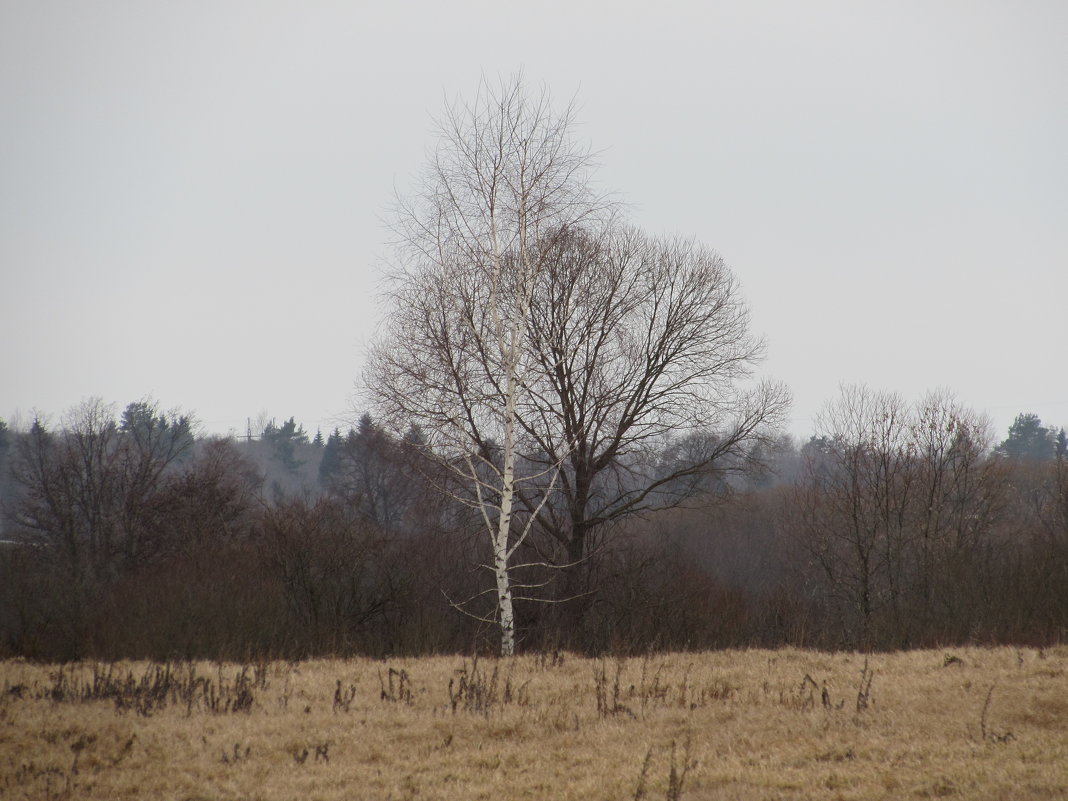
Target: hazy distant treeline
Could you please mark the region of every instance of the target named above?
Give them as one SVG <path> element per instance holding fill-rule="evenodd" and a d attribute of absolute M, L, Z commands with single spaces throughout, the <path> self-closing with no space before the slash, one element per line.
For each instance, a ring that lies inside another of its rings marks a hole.
<path fill-rule="evenodd" d="M 226 658 L 415 654 L 493 649 L 491 579 L 478 566 L 490 560 L 479 519 L 417 428 L 391 435 L 366 415 L 352 429 L 311 436 L 292 418 L 240 439 L 197 436 L 193 419 L 142 400 L 123 409 L 90 400 L 53 425 L 40 420 L 21 431 L 0 424 L 0 484 L 4 542 L 0 549 L 0 655 L 62 660 L 85 657 Z M 856 387 L 829 404 L 810 440 L 800 444 L 785 436 L 711 470 L 666 510 L 622 515 L 597 532 L 585 559 L 569 564 L 535 522 L 518 564 L 520 648 L 570 648 L 587 652 L 781 645 L 886 649 L 968 642 L 1043 644 L 1063 640 L 1068 629 L 1068 443 L 1064 434 L 1023 413 L 1003 439 L 982 418 L 944 394 L 911 405 L 894 396 Z M 621 473 L 660 470 L 687 441 L 682 437 L 632 459 Z"/>

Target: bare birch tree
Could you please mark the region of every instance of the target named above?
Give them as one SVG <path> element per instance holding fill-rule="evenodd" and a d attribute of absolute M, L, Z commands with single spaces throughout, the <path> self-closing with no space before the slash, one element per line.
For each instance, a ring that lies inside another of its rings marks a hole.
<path fill-rule="evenodd" d="M 513 654 L 515 646 L 512 559 L 530 529 L 536 506 L 522 522 L 513 516 L 517 488 L 537 485 L 545 498 L 560 465 L 548 462 L 525 474 L 519 467 L 522 398 L 537 366 L 528 347 L 532 300 L 556 239 L 580 225 L 595 224 L 608 205 L 590 190 L 591 152 L 574 140 L 572 108 L 554 112 L 547 92 L 529 94 L 521 77 L 492 88 L 483 82 L 473 102 L 449 105 L 438 125 L 440 140 L 417 192 L 400 201 L 397 217 L 398 261 L 386 291 L 392 307 L 382 335 L 370 351 L 363 383 L 377 412 L 402 427 L 417 422 L 427 435 L 428 446 L 463 480 L 465 500 L 476 508 L 489 537 L 502 655 Z"/>
<path fill-rule="evenodd" d="M 370 355 L 364 383 L 378 412 L 401 428 L 414 421 L 424 428 L 433 451 L 463 477 L 490 536 L 503 652 L 514 648 L 512 560 L 534 526 L 549 539 L 529 549 L 532 563 L 568 568 L 556 601 L 586 593 L 571 568 L 588 561 L 593 533 L 629 516 L 676 505 L 702 492 L 707 478 L 743 463 L 754 445 L 773 429 L 790 400 L 782 385 L 752 381 L 764 344 L 750 332 L 749 316 L 732 273 L 718 254 L 691 241 L 652 237 L 620 224 L 610 204 L 590 192 L 590 154 L 571 136 L 572 111 L 553 115 L 545 93 L 531 100 L 518 80 L 493 92 L 484 86 L 473 104 L 449 108 L 440 127 L 441 140 L 420 191 L 401 205 L 398 228 L 402 259 L 390 280 L 387 328 Z"/>

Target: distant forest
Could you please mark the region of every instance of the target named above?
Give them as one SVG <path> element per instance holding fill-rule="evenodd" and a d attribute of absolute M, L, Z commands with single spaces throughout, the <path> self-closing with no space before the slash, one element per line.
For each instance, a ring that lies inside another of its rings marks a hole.
<path fill-rule="evenodd" d="M 119 407 L 93 399 L 69 411 L 58 424 L 40 420 L 14 430 L 0 421 L 0 496 L 3 518 L 0 552 L 0 656 L 62 661 L 84 658 L 247 659 L 488 652 L 496 649 L 490 548 L 477 507 L 417 426 L 391 432 L 366 414 L 348 430 L 308 433 L 293 417 L 238 439 L 199 435 L 194 418 L 147 400 Z M 1068 632 L 1068 436 L 1032 414 L 1020 414 L 1005 436 L 992 432 L 985 418 L 941 392 L 910 405 L 894 395 L 855 386 L 830 403 L 808 441 L 768 437 L 712 461 L 709 470 L 661 482 L 657 504 L 607 505 L 579 560 L 571 559 L 557 535 L 565 499 L 553 485 L 522 503 L 514 522 L 531 530 L 515 557 L 517 647 L 521 650 L 568 649 L 592 654 L 783 645 L 840 649 L 893 649 L 970 643 L 1043 645 L 1064 641 Z M 639 451 L 620 455 L 612 486 L 594 483 L 589 492 L 624 498 L 628 476 L 672 477 L 673 465 L 695 449 L 715 449 L 717 431 L 670 435 Z"/>

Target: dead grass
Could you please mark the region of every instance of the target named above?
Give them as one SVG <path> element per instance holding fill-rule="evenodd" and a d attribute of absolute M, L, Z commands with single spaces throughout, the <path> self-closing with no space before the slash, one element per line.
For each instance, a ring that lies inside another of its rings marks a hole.
<path fill-rule="evenodd" d="M 253 666 L 125 663 L 39 666 L 17 661 L 0 664 L 0 798 L 7 799 L 356 799 L 690 799 L 1049 799 L 1068 798 L 1068 647 L 1045 650 L 960 649 L 867 656 L 783 650 L 661 655 L 623 661 L 533 656 L 504 661 L 451 658 L 321 661 Z"/>

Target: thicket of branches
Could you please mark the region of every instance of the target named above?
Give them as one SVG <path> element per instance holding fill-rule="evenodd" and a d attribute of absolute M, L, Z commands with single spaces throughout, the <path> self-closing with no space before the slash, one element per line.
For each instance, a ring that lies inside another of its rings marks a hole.
<path fill-rule="evenodd" d="M 195 437 L 195 423 L 142 401 L 121 414 L 95 400 L 75 409 L 61 423 L 2 432 L 4 543 L 0 548 L 0 655 L 54 660 L 86 657 L 229 658 L 496 651 L 500 633 L 452 608 L 449 599 L 476 597 L 488 587 L 478 565 L 490 556 L 472 509 L 447 493 L 418 429 L 393 437 L 365 416 L 353 429 L 311 442 L 300 432 L 279 435 L 277 427 L 256 441 Z M 561 616 L 545 605 L 516 603 L 517 649 L 569 648 L 592 653 L 757 645 L 887 649 L 969 642 L 1046 644 L 1063 641 L 1068 623 L 1068 470 L 1064 442 L 1032 416 L 1021 415 L 1007 439 L 998 445 L 983 418 L 942 393 L 909 405 L 895 396 L 855 387 L 827 406 L 816 433 L 800 447 L 786 439 L 741 458 L 735 472 L 711 478 L 684 506 L 629 517 L 583 564 L 591 591 L 578 616 Z M 653 470 L 683 444 L 667 441 L 646 467 Z M 554 580 L 533 568 L 520 576 L 528 583 Z"/>

